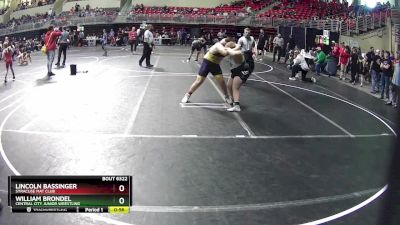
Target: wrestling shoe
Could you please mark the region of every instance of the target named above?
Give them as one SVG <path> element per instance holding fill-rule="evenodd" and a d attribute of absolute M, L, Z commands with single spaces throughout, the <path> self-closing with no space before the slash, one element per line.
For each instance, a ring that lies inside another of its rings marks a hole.
<path fill-rule="evenodd" d="M 190 96 L 187 92 L 182 99 L 181 102 L 182 103 L 188 103 L 189 99 L 191 95 Z"/>
<path fill-rule="evenodd" d="M 240 105 L 235 105 L 232 107 L 227 109 L 228 112 L 240 112 L 241 110 Z"/>
<path fill-rule="evenodd" d="M 316 83 L 316 78 L 312 77 L 311 78 L 312 82 L 315 83 Z"/>
<path fill-rule="evenodd" d="M 230 105 L 234 104 L 233 103 L 232 99 L 229 97 L 225 97 L 225 103 L 229 104 Z"/>

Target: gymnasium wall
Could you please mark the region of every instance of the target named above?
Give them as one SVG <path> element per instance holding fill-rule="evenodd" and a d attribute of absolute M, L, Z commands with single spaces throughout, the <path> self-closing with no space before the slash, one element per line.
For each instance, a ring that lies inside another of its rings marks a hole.
<path fill-rule="evenodd" d="M 396 50 L 396 44 L 394 38 L 394 32 L 391 32 L 392 27 L 386 27 L 384 28 L 378 29 L 367 33 L 355 36 L 347 36 L 341 35 L 340 38 L 340 42 L 344 42 L 349 45 L 351 46 L 354 44 L 359 45 L 359 47 L 361 47 L 362 52 L 367 52 L 372 45 L 375 49 L 394 51 Z"/>
<path fill-rule="evenodd" d="M 63 11 L 68 11 L 73 7 L 74 7 L 77 2 L 81 7 L 85 7 L 88 4 L 93 8 L 97 7 L 102 8 L 120 8 L 121 0 L 83 0 L 85 1 L 66 2 L 63 7 Z"/>
<path fill-rule="evenodd" d="M 132 0 L 132 4 L 134 5 L 143 3 L 143 5 L 148 6 L 163 6 L 167 5 L 167 6 L 188 7 L 202 7 L 207 8 L 219 6 L 221 3 L 224 4 L 228 4 L 235 0 L 145 0 L 147 1 L 141 0 Z"/>

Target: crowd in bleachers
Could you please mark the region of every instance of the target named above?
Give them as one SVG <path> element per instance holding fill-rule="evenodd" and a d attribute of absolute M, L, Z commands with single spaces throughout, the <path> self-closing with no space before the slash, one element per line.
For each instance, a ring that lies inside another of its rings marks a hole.
<path fill-rule="evenodd" d="M 364 5 L 351 6 L 350 8 L 349 17 L 352 18 L 356 18 L 357 16 L 372 15 L 373 13 L 377 13 L 392 8 L 392 7 L 389 1 L 385 4 L 381 4 L 379 1 L 376 6 L 374 8 L 370 8 Z"/>
<path fill-rule="evenodd" d="M 104 16 L 110 16 L 117 15 L 119 11 L 119 9 L 115 9 L 109 8 L 106 9 L 97 7 L 93 8 L 88 4 L 87 5 L 83 7 L 76 3 L 74 7 L 73 7 L 68 11 L 61 13 L 60 17 L 70 16 L 85 17 Z"/>
<path fill-rule="evenodd" d="M 41 6 L 54 4 L 55 0 L 23 0 L 18 4 L 17 9 L 22 10 L 30 8 L 39 7 Z"/>
<path fill-rule="evenodd" d="M 114 16 L 118 14 L 119 10 L 117 9 L 106 9 L 95 7 L 97 8 L 91 8 L 88 4 L 82 9 L 78 4 L 69 11 L 64 12 L 57 16 L 56 16 L 54 11 L 50 8 L 49 12 L 44 13 L 40 13 L 33 15 L 24 15 L 19 18 L 12 18 L 8 23 L 4 23 L 0 24 L 0 29 L 7 28 L 15 28 L 20 25 L 27 24 L 40 23 L 44 23 L 50 20 L 64 21 L 71 17 L 84 17 L 107 16 Z"/>
<path fill-rule="evenodd" d="M 46 13 L 33 15 L 24 15 L 21 17 L 17 19 L 13 18 L 6 23 L 4 23 L 0 24 L 0 29 L 7 28 L 14 28 L 17 26 L 25 24 L 29 24 L 41 22 L 45 22 L 51 18 L 50 14 L 47 11 Z"/>
<path fill-rule="evenodd" d="M 2 15 L 6 13 L 9 8 L 9 6 L 6 7 L 2 9 L 0 9 L 0 15 Z"/>
<path fill-rule="evenodd" d="M 140 14 L 147 14 L 154 15 L 152 14 L 179 15 L 215 15 L 220 16 L 218 15 L 225 16 L 231 15 L 238 16 L 244 16 L 248 14 L 245 9 L 245 5 L 244 1 L 231 2 L 233 3 L 226 5 L 221 5 L 214 8 L 189 7 L 173 7 L 165 6 L 161 7 L 151 6 L 145 6 L 142 4 L 136 4 L 132 9 L 129 14 L 131 15 Z"/>
<path fill-rule="evenodd" d="M 269 10 L 264 13 L 260 14 L 259 17 L 285 18 L 292 19 L 302 20 L 311 19 L 338 19 L 345 20 L 349 18 L 354 18 L 360 15 L 364 15 L 369 14 L 380 12 L 390 8 L 391 7 L 389 2 L 385 4 L 378 3 L 376 7 L 372 8 L 372 9 L 365 6 L 357 6 L 349 5 L 347 1 L 343 1 L 340 3 L 339 1 L 335 0 L 328 2 L 320 0 L 296 1 L 298 0 L 283 0 L 282 3 Z"/>
<path fill-rule="evenodd" d="M 321 1 L 317 0 L 305 1 L 300 2 L 295 0 L 283 0 L 282 3 L 276 6 L 272 9 L 258 16 L 262 17 L 285 18 L 296 19 L 300 19 L 323 18 L 330 16 L 346 13 L 350 12 L 349 11 L 348 3 L 345 1 L 341 3 L 335 1 L 329 2 Z"/>

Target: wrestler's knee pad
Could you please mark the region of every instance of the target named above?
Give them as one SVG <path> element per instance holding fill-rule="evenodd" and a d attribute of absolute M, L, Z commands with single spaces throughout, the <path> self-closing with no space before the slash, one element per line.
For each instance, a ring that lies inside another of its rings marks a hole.
<path fill-rule="evenodd" d="M 224 78 L 222 74 L 218 75 L 215 75 L 215 79 L 220 82 L 220 81 L 224 81 Z"/>
<path fill-rule="evenodd" d="M 200 76 L 198 75 L 196 79 L 197 82 L 203 82 L 206 78 L 207 77 Z"/>

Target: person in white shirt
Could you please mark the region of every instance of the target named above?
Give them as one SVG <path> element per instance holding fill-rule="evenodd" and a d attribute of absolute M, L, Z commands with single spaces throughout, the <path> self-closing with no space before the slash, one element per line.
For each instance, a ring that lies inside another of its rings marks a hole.
<path fill-rule="evenodd" d="M 254 59 L 256 54 L 255 44 L 255 40 L 253 36 L 250 35 L 251 31 L 250 28 L 246 28 L 245 27 L 243 36 L 238 40 L 238 45 L 236 48 L 241 50 L 245 58 L 246 63 L 249 65 L 250 69 L 250 74 L 254 71 L 254 67 L 255 67 L 254 63 Z"/>
<path fill-rule="evenodd" d="M 217 37 L 220 42 L 224 37 L 224 34 L 222 29 L 217 33 Z"/>
<path fill-rule="evenodd" d="M 315 83 L 316 81 L 317 80 L 313 77 L 311 78 L 307 78 L 306 76 L 308 72 L 309 68 L 309 67 L 303 56 L 302 56 L 298 50 L 295 50 L 294 53 L 294 57 L 295 57 L 292 69 L 292 74 L 290 78 L 288 79 L 293 81 L 297 79 L 296 78 L 297 73 L 301 71 L 302 73 L 302 81 L 305 82 L 311 82 Z"/>
<path fill-rule="evenodd" d="M 143 48 L 143 53 L 141 58 L 139 61 L 139 65 L 142 66 L 142 62 L 146 59 L 146 66 L 147 68 L 151 68 L 154 66 L 150 64 L 150 58 L 154 45 L 154 37 L 152 32 L 153 28 L 153 27 L 150 23 L 148 26 L 147 24 L 147 29 L 144 33 Z"/>
<path fill-rule="evenodd" d="M 282 55 L 283 46 L 284 44 L 284 40 L 281 36 L 281 34 L 278 34 L 273 40 L 273 62 L 275 62 L 276 54 L 278 54 L 278 60 L 276 61 L 280 62 L 280 59 Z"/>

